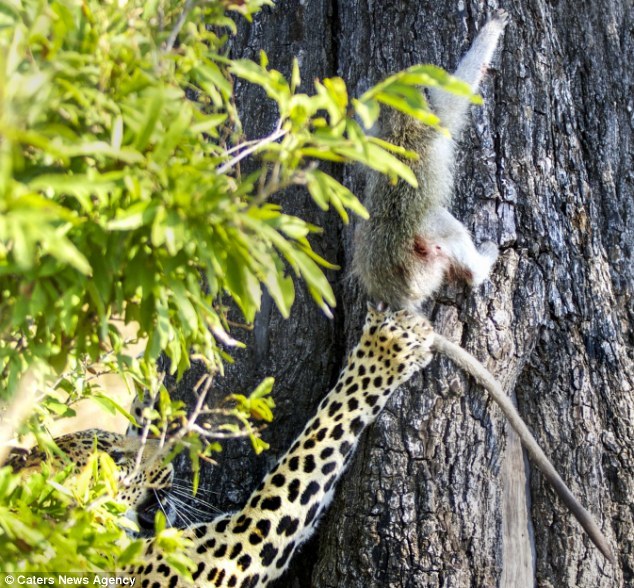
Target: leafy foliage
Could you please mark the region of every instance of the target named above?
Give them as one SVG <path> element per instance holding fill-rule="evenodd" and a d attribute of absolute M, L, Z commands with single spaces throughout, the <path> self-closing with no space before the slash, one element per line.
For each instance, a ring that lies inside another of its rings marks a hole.
<path fill-rule="evenodd" d="M 3 555 L 2 562 L 3 572 L 52 572 L 81 569 L 88 571 L 112 570 L 130 563 L 139 553 L 142 542 L 129 540 L 121 526 L 127 519 L 121 517 L 127 508 L 115 501 L 117 484 L 114 464 L 108 456 L 102 454 L 94 457 L 79 476 L 71 476 L 72 466 L 54 473 L 44 463 L 40 472 L 33 472 L 25 479 L 13 475 L 10 467 L 0 468 L 0 551 Z M 110 549 L 114 542 L 121 542 L 122 550 Z M 51 518 L 58 523 L 51 525 Z"/>
<path fill-rule="evenodd" d="M 226 43 L 236 28 L 234 18 L 251 19 L 269 0 L 213 0 L 201 3 L 175 0 L 0 0 L 0 396 L 10 400 L 27 370 L 43 366 L 49 382 L 40 393 L 30 424 L 38 432 L 47 418 L 69 416 L 74 401 L 90 394 L 107 408 L 123 412 L 97 384 L 91 372 L 95 366 L 126 375 L 140 386 L 155 391 L 162 389 L 155 361 L 164 352 L 174 372 L 184 373 L 192 356 L 202 359 L 212 373 L 221 372 L 231 346 L 240 344 L 231 336 L 226 314 L 229 300 L 252 322 L 265 287 L 283 316 L 289 315 L 295 296 L 295 278 L 304 282 L 316 303 L 328 314 L 336 301 L 322 270 L 335 267 L 314 252 L 309 238 L 320 229 L 270 203 L 271 196 L 292 185 L 304 185 L 319 208 L 334 208 L 345 223 L 350 212 L 366 217 L 364 208 L 350 191 L 319 167 L 320 162 L 360 163 L 400 181 L 417 182 L 404 160 L 415 155 L 366 134 L 385 104 L 438 127 L 419 86 L 440 86 L 466 94 L 466 87 L 438 69 L 421 65 L 396 75 L 351 101 L 343 79 L 331 78 L 315 82 L 313 94 L 300 92 L 300 71 L 295 62 L 289 79 L 271 67 L 264 52 L 258 62 L 230 59 Z M 99 547 L 113 532 L 113 519 L 89 507 L 82 494 L 61 491 L 68 472 L 19 483 L 6 469 L 1 472 L 0 544 L 26 540 L 29 554 L 49 552 L 50 544 L 76 559 L 47 564 L 59 568 L 110 568 L 118 562 L 100 559 Z M 236 77 L 262 87 L 280 118 L 269 136 L 252 140 L 244 138 L 233 88 Z M 266 380 L 249 396 L 234 394 L 232 414 L 260 450 L 264 448 L 251 421 L 272 419 L 271 381 Z M 138 337 L 148 340 L 142 358 L 131 355 L 120 323 L 137 323 Z M 70 524 L 86 533 L 74 546 L 64 541 L 60 529 Z M 62 527 L 43 530 L 43 518 L 59 513 Z M 17 544 L 6 552 L 14 565 L 26 552 Z M 241 161 L 251 159 L 250 174 L 241 174 Z M 132 553 L 113 548 L 110 555 L 124 559 Z M 164 409 L 182 416 L 182 408 L 166 403 Z M 195 453 L 206 444 L 188 440 Z M 117 514 L 109 501 L 104 508 Z"/>

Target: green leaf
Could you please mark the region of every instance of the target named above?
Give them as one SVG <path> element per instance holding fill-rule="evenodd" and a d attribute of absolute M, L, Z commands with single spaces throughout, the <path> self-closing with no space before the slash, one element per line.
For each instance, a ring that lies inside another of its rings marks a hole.
<path fill-rule="evenodd" d="M 364 146 L 364 150 L 357 150 L 346 147 L 340 147 L 336 151 L 351 160 L 360 162 L 382 173 L 389 174 L 404 180 L 414 187 L 418 186 L 417 180 L 411 169 L 405 164 L 375 143 L 368 143 Z"/>
<path fill-rule="evenodd" d="M 333 205 L 344 222 L 347 224 L 349 220 L 346 209 L 351 210 L 361 217 L 367 219 L 368 213 L 361 203 L 351 191 L 327 174 L 319 170 L 316 170 L 307 176 L 307 187 L 316 203 L 323 208 L 327 208 L 328 203 Z"/>
<path fill-rule="evenodd" d="M 239 257 L 231 255 L 227 268 L 226 275 L 226 281 L 229 292 L 239 306 L 247 321 L 251 322 L 255 317 L 255 313 L 259 309 L 261 294 L 261 290 L 258 282 L 249 269 L 244 265 L 244 261 Z"/>
<path fill-rule="evenodd" d="M 155 148 L 153 158 L 158 163 L 163 163 L 172 154 L 176 147 L 182 139 L 186 132 L 187 128 L 191 126 L 192 114 L 190 108 L 181 108 L 176 117 L 169 126 L 169 128 Z"/>
<path fill-rule="evenodd" d="M 250 395 L 250 399 L 257 399 L 262 398 L 269 395 L 274 387 L 275 379 L 271 377 L 268 377 L 263 379 L 253 391 Z"/>
<path fill-rule="evenodd" d="M 92 275 L 92 269 L 87 259 L 67 237 L 57 232 L 51 232 L 46 237 L 43 246 L 45 251 L 56 258 L 61 262 L 69 265 L 84 275 Z"/>
<path fill-rule="evenodd" d="M 282 113 L 286 112 L 291 96 L 291 92 L 289 84 L 277 70 L 268 70 L 264 67 L 249 60 L 244 59 L 233 61 L 231 67 L 231 72 L 235 75 L 244 79 L 263 88 L 268 96 L 276 101 Z"/>
<path fill-rule="evenodd" d="M 273 262 L 270 265 L 264 279 L 268 291 L 284 319 L 289 317 L 291 308 L 295 298 L 295 288 L 292 278 L 284 275 L 284 269 L 281 264 Z"/>
<path fill-rule="evenodd" d="M 144 157 L 136 150 L 129 148 L 116 149 L 106 142 L 98 142 L 84 143 L 74 146 L 65 146 L 61 145 L 57 147 L 60 154 L 66 157 L 95 157 L 104 156 L 130 164 L 141 163 Z"/>
<path fill-rule="evenodd" d="M 299 63 L 297 58 L 293 58 L 291 75 L 290 84 L 291 93 L 295 93 L 296 89 L 301 85 L 301 77 L 299 67 Z"/>
<path fill-rule="evenodd" d="M 196 332 L 198 325 L 198 314 L 189 299 L 188 293 L 183 283 L 179 281 L 170 281 L 171 292 L 182 325 L 187 327 L 190 332 Z"/>
<path fill-rule="evenodd" d="M 148 144 L 158 122 L 165 99 L 163 92 L 159 88 L 146 93 L 144 102 L 140 104 L 145 117 L 138 132 L 134 145 L 136 149 L 140 152 L 144 151 Z"/>
<path fill-rule="evenodd" d="M 419 158 L 419 155 L 415 152 L 409 150 L 401 146 L 390 143 L 384 140 L 377 137 L 370 137 L 369 140 L 370 142 L 374 143 L 381 148 L 396 154 L 400 157 L 415 160 Z"/>
<path fill-rule="evenodd" d="M 42 401 L 42 406 L 51 412 L 59 416 L 73 416 L 77 413 L 72 409 L 66 404 L 56 399 L 51 396 L 46 396 Z"/>
<path fill-rule="evenodd" d="M 368 129 L 372 128 L 377 121 L 380 114 L 380 105 L 374 100 L 365 101 L 354 99 L 352 101 L 355 111 L 361 120 L 365 128 Z"/>
<path fill-rule="evenodd" d="M 192 77 L 195 82 L 211 99 L 215 105 L 220 106 L 223 102 L 223 97 L 231 96 L 232 90 L 231 84 L 225 77 L 217 65 L 211 62 L 203 64 L 198 64 L 192 71 Z"/>
<path fill-rule="evenodd" d="M 157 213 L 158 205 L 151 201 L 143 201 L 133 205 L 119 214 L 117 218 L 107 223 L 106 228 L 111 231 L 129 231 L 150 224 L 154 218 L 154 215 Z"/>
<path fill-rule="evenodd" d="M 215 115 L 206 115 L 194 123 L 189 126 L 189 130 L 195 134 L 202 133 L 206 133 L 216 136 L 216 129 L 226 121 L 229 115 L 224 114 L 217 114 Z"/>
<path fill-rule="evenodd" d="M 117 401 L 112 398 L 101 393 L 96 393 L 91 396 L 91 398 L 103 407 L 109 414 L 114 415 L 118 413 L 122 415 L 130 422 L 134 422 L 134 418 L 131 413 L 123 408 Z"/>
<path fill-rule="evenodd" d="M 144 553 L 144 549 L 145 543 L 141 540 L 137 540 L 131 542 L 122 552 L 119 556 L 118 561 L 118 567 L 122 568 L 129 565 Z"/>
<path fill-rule="evenodd" d="M 331 316 L 330 308 L 336 306 L 336 300 L 334 294 L 328 281 L 323 273 L 314 261 L 305 253 L 301 251 L 294 251 L 294 259 L 300 273 L 307 284 L 310 294 L 327 316 Z"/>
<path fill-rule="evenodd" d="M 84 174 L 43 174 L 36 177 L 28 184 L 31 189 L 48 193 L 58 196 L 69 195 L 74 196 L 86 212 L 94 211 L 95 205 L 91 200 L 91 195 L 106 195 L 112 192 L 116 188 L 121 175 L 117 173 L 101 174 L 94 173 Z M 68 217 L 72 216 L 67 208 L 59 207 Z M 56 206 L 55 202 L 48 200 L 48 206 L 52 207 Z"/>

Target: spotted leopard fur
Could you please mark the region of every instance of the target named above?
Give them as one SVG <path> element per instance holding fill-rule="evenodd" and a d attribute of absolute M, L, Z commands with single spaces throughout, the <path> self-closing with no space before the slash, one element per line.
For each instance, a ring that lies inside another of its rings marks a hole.
<path fill-rule="evenodd" d="M 297 548 L 312 535 L 320 516 L 330 503 L 336 483 L 341 476 L 365 427 L 376 419 L 394 390 L 432 359 L 433 330 L 426 319 L 408 311 L 380 311 L 370 308 L 360 341 L 350 355 L 336 385 L 320 403 L 317 414 L 310 420 L 299 437 L 251 496 L 241 511 L 220 516 L 212 522 L 194 525 L 184 532 L 193 543 L 189 556 L 198 566 L 193 575 L 196 586 L 250 588 L 265 586 L 283 573 Z M 154 489 L 169 489 L 173 479 L 173 466 L 161 463 L 159 441 L 147 439 L 138 472 L 135 468 L 141 441 L 138 436 L 126 436 L 95 429 L 91 429 L 57 438 L 56 443 L 78 469 L 86 465 L 95 448 L 108 453 L 118 466 L 121 481 L 133 474 L 131 485 L 120 489 L 119 499 L 130 506 L 132 512 L 138 510 Z M 146 540 L 144 565 L 129 570 L 143 588 L 188 586 L 163 560 L 150 540 Z M 14 455 L 10 462 L 15 469 L 29 470 L 49 458 L 44 452 L 35 450 L 24 455 Z M 69 461 L 54 455 L 53 460 L 63 466 Z"/>
<path fill-rule="evenodd" d="M 137 457 L 141 448 L 140 439 L 98 429 L 89 429 L 59 437 L 54 441 L 66 457 L 55 455 L 49 456 L 38 448 L 26 453 L 13 454 L 8 463 L 15 469 L 28 473 L 31 469 L 40 467 L 43 461 L 50 461 L 54 467 L 63 467 L 72 462 L 78 470 L 85 466 L 95 449 L 107 453 L 117 465 L 120 484 L 117 499 L 130 507 L 129 516 L 134 519 L 136 511 L 148 500 L 152 491 L 169 488 L 173 480 L 173 468 L 171 464 L 164 464 L 160 454 L 161 448 L 158 440 L 148 439 L 143 447 L 139 468 L 136 467 Z"/>
<path fill-rule="evenodd" d="M 193 575 L 197 587 L 255 588 L 267 585 L 283 573 L 297 548 L 312 535 L 320 516 L 331 501 L 336 483 L 341 476 L 365 427 L 376 419 L 394 390 L 431 361 L 432 328 L 425 319 L 407 311 L 381 312 L 370 308 L 360 342 L 348 357 L 347 364 L 334 388 L 321 402 L 317 412 L 291 447 L 248 499 L 246 506 L 239 512 L 226 514 L 209 523 L 194 525 L 185 532 L 195 545 L 188 554 L 198 567 Z M 132 570 L 143 588 L 175 587 L 189 585 L 166 564 L 149 540 L 146 549 L 145 563 Z"/>

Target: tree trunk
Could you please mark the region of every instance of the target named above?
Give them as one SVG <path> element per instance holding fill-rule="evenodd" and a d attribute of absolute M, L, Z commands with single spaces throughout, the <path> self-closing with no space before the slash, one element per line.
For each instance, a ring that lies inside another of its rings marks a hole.
<path fill-rule="evenodd" d="M 618 555 L 612 567 L 589 541 L 541 475 L 526 458 L 495 404 L 442 357 L 393 396 L 385 412 L 364 436 L 316 537 L 304 548 L 277 588 L 309 588 L 553 586 L 605 587 L 634 586 L 634 408 L 633 392 L 634 194 L 632 163 L 634 25 L 630 0 L 514 0 L 505 4 L 511 18 L 495 67 L 483 88 L 484 107 L 476 107 L 461 143 L 453 211 L 472 230 L 476 241 L 494 240 L 502 249 L 490 282 L 476 290 L 445 288 L 428 311 L 437 330 L 475 354 L 515 397 L 523 418 L 572 490 L 597 519 Z M 238 509 L 271 465 L 283 454 L 331 385 L 357 336 L 366 305 L 348 270 L 353 246 L 353 227 L 342 227 L 333 212 L 319 212 L 304 192 L 296 191 L 281 198 L 286 209 L 325 227 L 324 235 L 313 241 L 317 250 L 343 269 L 331 275 L 339 303 L 334 321 L 324 318 L 301 288 L 289 321 L 283 321 L 267 299 L 244 349 L 219 383 L 218 398 L 230 390 L 248 391 L 265 375 L 275 375 L 276 420 L 264 435 L 272 450 L 256 458 L 246 443 L 228 443 L 213 472 L 204 472 L 202 485 L 214 492 L 219 509 Z M 311 91 L 314 77 L 342 76 L 354 96 L 393 71 L 420 62 L 432 62 L 452 70 L 493 8 L 477 2 L 281 0 L 274 10 L 265 10 L 251 27 L 244 27 L 234 45 L 235 55 L 254 57 L 264 48 L 272 66 L 288 74 L 293 55 L 300 60 L 304 91 Z M 253 137 L 270 133 L 276 117 L 249 85 L 238 88 L 248 134 Z M 363 194 L 365 172 L 356 169 L 336 170 L 355 193 Z M 192 387 L 195 369 L 180 386 L 181 391 Z"/>

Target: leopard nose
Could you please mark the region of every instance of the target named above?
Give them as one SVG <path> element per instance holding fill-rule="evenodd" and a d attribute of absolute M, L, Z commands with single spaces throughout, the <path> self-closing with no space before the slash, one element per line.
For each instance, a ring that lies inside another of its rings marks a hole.
<path fill-rule="evenodd" d="M 166 517 L 168 526 L 173 526 L 178 518 L 175 505 L 173 505 L 164 491 L 159 491 L 153 490 L 148 493 L 146 498 L 136 507 L 136 519 L 142 536 L 155 536 L 155 518 L 156 512 L 160 509 Z"/>
<path fill-rule="evenodd" d="M 155 532 L 154 524 L 155 516 L 158 506 L 158 502 L 155 500 L 148 500 L 137 509 L 137 520 L 140 530 L 143 535 L 153 535 Z"/>

